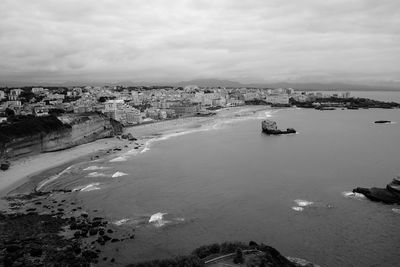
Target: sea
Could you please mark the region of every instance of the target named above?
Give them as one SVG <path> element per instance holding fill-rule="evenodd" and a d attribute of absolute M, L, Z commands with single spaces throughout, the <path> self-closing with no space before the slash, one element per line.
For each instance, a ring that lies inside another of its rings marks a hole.
<path fill-rule="evenodd" d="M 43 181 L 39 186 L 42 190 L 61 189 L 73 189 L 73 198 L 81 202 L 87 211 L 95 210 L 97 216 L 102 216 L 121 229 L 134 232 L 136 238 L 104 246 L 104 255 L 116 257 L 121 264 L 183 255 L 202 245 L 227 241 L 254 241 L 272 246 L 286 256 L 302 258 L 323 266 L 400 266 L 400 206 L 371 202 L 361 195 L 351 193 L 354 187 L 385 187 L 396 175 L 400 175 L 400 110 L 374 109 L 322 111 L 296 108 L 276 109 L 269 108 L 252 114 L 218 121 L 211 125 L 207 125 L 158 136 L 145 141 L 142 148 L 92 161 L 84 162 L 69 167 L 60 174 Z M 280 129 L 295 128 L 299 133 L 279 136 L 269 136 L 261 133 L 261 121 L 268 118 L 276 121 Z M 380 100 L 400 102 L 400 92 L 354 92 L 353 94 Z M 391 124 L 373 124 L 377 120 L 391 120 Z"/>

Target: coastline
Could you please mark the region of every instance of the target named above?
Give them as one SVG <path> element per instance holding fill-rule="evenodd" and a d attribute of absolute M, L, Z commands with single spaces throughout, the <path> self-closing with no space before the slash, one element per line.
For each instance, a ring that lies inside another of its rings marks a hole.
<path fill-rule="evenodd" d="M 93 142 L 60 151 L 44 153 L 32 156 L 20 158 L 13 161 L 10 169 L 0 173 L 0 196 L 3 197 L 23 185 L 31 181 L 32 187 L 45 178 L 58 173 L 67 167 L 73 164 L 89 158 L 94 155 L 98 156 L 102 156 L 106 155 L 115 148 L 119 148 L 118 154 L 121 154 L 132 149 L 135 145 L 126 140 L 114 137 L 112 138 L 100 139 Z M 245 116 L 251 114 L 265 110 L 273 110 L 267 106 L 241 106 L 237 107 L 226 108 L 216 111 L 216 115 L 207 117 L 186 117 L 140 125 L 125 128 L 123 133 L 130 133 L 139 140 L 135 142 L 145 146 L 144 142 L 171 132 L 183 132 L 187 130 L 199 128 L 206 125 L 211 125 L 218 119 L 222 120 Z M 0 203 L 0 207 L 4 206 L 3 199 Z"/>

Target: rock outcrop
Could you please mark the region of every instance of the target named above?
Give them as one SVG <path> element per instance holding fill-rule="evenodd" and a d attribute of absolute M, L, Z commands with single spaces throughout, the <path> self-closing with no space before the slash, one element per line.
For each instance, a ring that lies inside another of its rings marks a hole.
<path fill-rule="evenodd" d="M 393 181 L 386 186 L 386 188 L 362 188 L 360 187 L 353 189 L 354 194 L 355 193 L 360 193 L 362 194 L 369 199 L 373 201 L 386 203 L 387 204 L 400 204 L 400 176 L 395 177 Z"/>
<path fill-rule="evenodd" d="M 43 152 L 48 152 L 66 149 L 72 147 L 82 144 L 94 141 L 101 138 L 111 137 L 116 135 L 122 133 L 122 125 L 119 123 L 101 114 L 95 113 L 88 113 L 86 114 L 66 114 L 57 117 L 51 116 L 40 118 L 35 118 L 23 120 L 14 124 L 8 125 L 0 128 L 0 135 L 5 137 L 0 140 L 0 158 L 13 158 L 21 156 L 37 154 Z M 32 130 L 32 122 L 40 124 L 42 121 L 42 125 Z"/>
<path fill-rule="evenodd" d="M 286 131 L 280 130 L 277 127 L 277 125 L 275 121 L 269 120 L 265 120 L 263 121 L 262 122 L 262 131 L 267 134 L 270 135 L 278 135 L 285 134 L 296 133 L 296 130 L 292 128 L 287 128 Z"/>

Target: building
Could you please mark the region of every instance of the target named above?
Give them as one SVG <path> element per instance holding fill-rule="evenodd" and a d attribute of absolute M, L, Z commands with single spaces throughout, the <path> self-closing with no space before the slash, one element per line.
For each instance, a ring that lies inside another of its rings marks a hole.
<path fill-rule="evenodd" d="M 289 104 L 289 96 L 286 94 L 274 94 L 272 95 L 268 95 L 265 100 L 267 103 L 276 104 L 286 105 Z"/>
<path fill-rule="evenodd" d="M 43 92 L 44 92 L 44 88 L 40 87 L 35 87 L 31 89 L 31 92 L 35 94 L 39 94 Z"/>
<path fill-rule="evenodd" d="M 177 116 L 192 115 L 200 111 L 201 107 L 201 105 L 193 103 L 192 103 L 189 101 L 184 101 L 180 102 L 177 102 L 169 107 L 173 110 Z"/>
<path fill-rule="evenodd" d="M 9 96 L 9 100 L 13 101 L 17 100 L 19 96 L 22 92 L 24 90 L 20 89 L 14 89 L 10 90 L 10 92 L 8 98 Z"/>

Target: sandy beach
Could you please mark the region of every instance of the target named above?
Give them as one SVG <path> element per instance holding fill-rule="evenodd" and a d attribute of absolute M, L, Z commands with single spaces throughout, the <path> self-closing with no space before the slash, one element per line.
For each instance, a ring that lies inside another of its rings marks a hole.
<path fill-rule="evenodd" d="M 0 195 L 5 195 L 13 189 L 23 184 L 31 177 L 39 174 L 47 170 L 75 161 L 79 158 L 87 156 L 117 147 L 122 148 L 122 153 L 127 150 L 132 149 L 134 145 L 126 140 L 116 137 L 112 138 L 102 139 L 93 142 L 77 146 L 66 150 L 39 154 L 18 159 L 11 162 L 11 166 L 9 170 L 0 173 Z M 137 138 L 139 143 L 159 135 L 182 131 L 195 128 L 214 123 L 217 120 L 221 121 L 238 117 L 250 115 L 269 108 L 265 106 L 243 106 L 241 107 L 227 108 L 216 111 L 216 115 L 207 117 L 188 117 L 140 125 L 123 129 L 125 133 L 130 133 Z"/>

